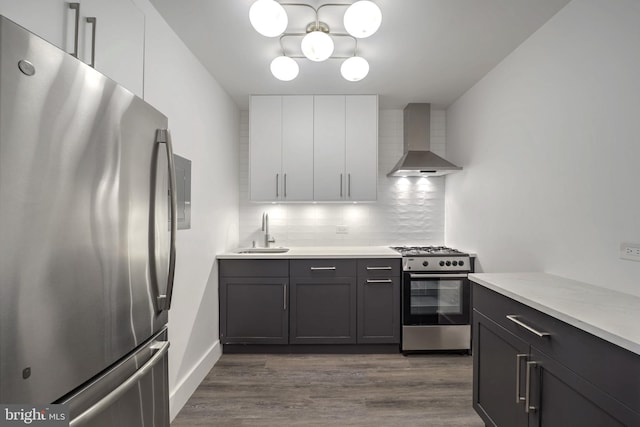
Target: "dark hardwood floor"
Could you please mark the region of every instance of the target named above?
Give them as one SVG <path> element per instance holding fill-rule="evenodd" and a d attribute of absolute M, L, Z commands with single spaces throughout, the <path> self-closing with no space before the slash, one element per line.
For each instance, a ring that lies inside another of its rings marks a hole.
<path fill-rule="evenodd" d="M 413 356 L 391 355 L 235 355 L 224 354 L 173 422 L 171 427 L 204 426 L 360 426 L 375 427 L 379 426 L 480 427 L 485 426 L 471 407 L 472 383 L 472 357 L 457 355 L 417 355 Z"/>

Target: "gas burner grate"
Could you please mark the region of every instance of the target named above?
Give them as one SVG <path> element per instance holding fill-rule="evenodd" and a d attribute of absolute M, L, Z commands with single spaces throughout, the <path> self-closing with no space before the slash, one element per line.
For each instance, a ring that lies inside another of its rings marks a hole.
<path fill-rule="evenodd" d="M 444 246 L 392 246 L 391 249 L 395 250 L 405 256 L 428 255 L 464 255 L 464 253 L 456 249 L 451 248 Z"/>

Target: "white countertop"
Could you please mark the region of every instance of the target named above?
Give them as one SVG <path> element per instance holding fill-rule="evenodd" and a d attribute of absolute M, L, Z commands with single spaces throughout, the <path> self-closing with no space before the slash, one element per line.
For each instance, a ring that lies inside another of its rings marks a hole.
<path fill-rule="evenodd" d="M 352 258 L 401 258 L 400 254 L 386 246 L 352 246 L 348 247 L 330 246 L 325 247 L 315 246 L 313 247 L 291 247 L 288 252 L 280 253 L 238 253 L 234 251 L 217 255 L 218 259 L 305 259 Z"/>
<path fill-rule="evenodd" d="M 478 273 L 468 275 L 471 280 L 490 289 L 617 345 L 640 355 L 640 297 L 544 273 Z"/>

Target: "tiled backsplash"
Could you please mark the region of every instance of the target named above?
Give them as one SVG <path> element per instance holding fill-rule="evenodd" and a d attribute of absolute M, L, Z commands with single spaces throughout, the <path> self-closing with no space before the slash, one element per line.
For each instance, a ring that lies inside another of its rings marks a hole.
<path fill-rule="evenodd" d="M 378 201 L 373 203 L 307 203 L 285 204 L 253 203 L 248 200 L 249 152 L 249 112 L 241 112 L 240 159 L 240 246 L 251 246 L 254 240 L 257 246 L 264 246 L 264 234 L 261 230 L 261 217 L 263 212 L 268 212 L 270 221 L 270 233 L 276 240 L 276 246 L 341 246 L 414 244 L 442 244 L 444 240 L 444 195 L 445 185 L 443 177 L 420 178 L 389 178 L 385 175 L 403 155 L 403 110 L 380 110 L 379 115 L 379 144 Z M 445 157 L 445 139 L 446 119 L 444 110 L 431 110 L 431 151 Z"/>

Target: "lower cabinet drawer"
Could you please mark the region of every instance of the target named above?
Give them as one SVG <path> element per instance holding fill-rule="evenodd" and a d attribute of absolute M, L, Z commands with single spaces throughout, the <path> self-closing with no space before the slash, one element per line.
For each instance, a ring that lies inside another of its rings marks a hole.
<path fill-rule="evenodd" d="M 352 259 L 319 259 L 309 260 L 306 259 L 302 260 L 290 260 L 290 277 L 356 277 L 356 260 Z"/>

